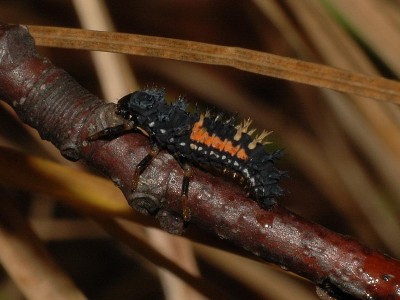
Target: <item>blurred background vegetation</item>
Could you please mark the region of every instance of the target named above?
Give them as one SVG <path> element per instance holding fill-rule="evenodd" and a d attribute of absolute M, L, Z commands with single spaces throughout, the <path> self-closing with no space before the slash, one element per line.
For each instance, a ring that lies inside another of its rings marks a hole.
<path fill-rule="evenodd" d="M 273 131 L 271 148 L 284 148 L 285 156 L 278 163 L 280 169 L 288 170 L 290 177 L 282 182 L 287 194 L 279 202 L 296 213 L 338 232 L 352 236 L 368 246 L 400 258 L 400 169 L 399 108 L 395 105 L 253 74 L 226 67 L 196 64 L 154 58 L 92 53 L 87 51 L 39 47 L 40 53 L 68 72 L 84 87 L 108 101 L 116 101 L 122 96 L 138 88 L 154 85 L 165 87 L 171 100 L 182 94 L 190 101 L 211 104 L 244 117 L 251 117 L 258 128 Z M 0 4 L 0 18 L 1 22 L 106 30 L 182 39 L 220 45 L 242 47 L 394 79 L 399 77 L 398 50 L 400 46 L 400 2 L 393 0 L 311 0 L 193 1 L 177 0 L 117 1 L 3 0 Z M 68 173 L 62 188 L 44 180 L 34 189 L 28 184 L 11 184 L 4 178 L 0 183 L 3 202 L 15 203 L 14 214 L 23 215 L 40 239 L 32 243 L 43 243 L 68 278 L 90 299 L 201 299 L 200 295 L 168 272 L 155 266 L 143 251 L 123 245 L 119 239 L 111 237 L 81 209 L 77 199 L 73 208 L 56 189 L 81 189 Z M 127 222 L 123 225 L 139 234 L 147 244 L 194 274 L 201 274 L 205 281 L 238 299 L 317 299 L 312 284 L 277 268 L 162 233 L 158 229 L 143 227 L 134 222 Z M 35 131 L 23 125 L 3 102 L 0 108 L 0 145 L 49 160 L 77 171 L 84 170 L 84 166 L 65 161 L 53 146 L 41 140 Z M 21 286 L 11 274 L 12 264 L 0 272 L 0 299 L 24 299 Z M 3 163 L 0 170 L 4 177 L 11 177 L 20 182 L 34 182 L 23 172 Z M 15 153 L 8 157 L 10 162 L 21 160 L 26 156 Z M 123 199 L 116 189 L 111 195 Z M 55 168 L 41 165 L 51 173 Z M 0 252 L 2 266 L 7 263 Z M 81 199 L 95 195 L 80 195 Z"/>

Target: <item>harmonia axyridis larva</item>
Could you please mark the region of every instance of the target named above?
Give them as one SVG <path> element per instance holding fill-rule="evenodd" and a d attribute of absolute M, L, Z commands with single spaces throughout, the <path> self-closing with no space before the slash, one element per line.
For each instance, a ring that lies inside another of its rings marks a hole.
<path fill-rule="evenodd" d="M 268 209 L 276 203 L 276 197 L 284 193 L 278 184 L 279 180 L 285 173 L 275 168 L 274 162 L 280 155 L 280 150 L 269 153 L 265 151 L 265 139 L 269 133 L 265 131 L 253 138 L 254 129 L 249 131 L 251 121 L 247 120 L 240 124 L 235 126 L 234 116 L 227 117 L 220 113 L 212 116 L 209 112 L 201 113 L 199 111 L 191 112 L 186 111 L 186 103 L 181 97 L 174 104 L 167 104 L 165 100 L 165 90 L 156 88 L 152 88 L 132 93 L 125 96 L 118 101 L 116 113 L 129 121 L 123 125 L 107 128 L 89 137 L 89 142 L 107 136 L 116 136 L 127 130 L 138 129 L 148 134 L 153 147 L 151 151 L 136 167 L 133 182 L 133 190 L 137 187 L 140 175 L 157 155 L 161 149 L 165 149 L 175 157 L 184 170 L 181 197 L 184 223 L 190 220 L 190 211 L 187 206 L 189 182 L 191 175 L 191 164 L 210 170 L 214 170 L 229 175 L 243 184 L 248 188 L 250 196 L 263 207 Z"/>

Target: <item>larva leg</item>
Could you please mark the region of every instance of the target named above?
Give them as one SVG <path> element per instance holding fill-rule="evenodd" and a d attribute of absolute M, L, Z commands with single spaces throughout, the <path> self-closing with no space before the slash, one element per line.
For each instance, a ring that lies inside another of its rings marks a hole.
<path fill-rule="evenodd" d="M 181 195 L 180 200 L 181 198 L 182 208 L 182 213 L 184 224 L 186 225 L 189 223 L 190 219 L 190 210 L 188 204 L 188 195 L 189 183 L 192 176 L 192 169 L 190 165 L 186 163 L 183 165 L 184 175 L 182 185 Z"/>
<path fill-rule="evenodd" d="M 132 182 L 132 191 L 136 190 L 138 185 L 140 176 L 143 172 L 150 164 L 155 157 L 157 156 L 160 151 L 160 149 L 155 145 L 154 144 L 149 154 L 144 157 L 136 167 Z"/>
<path fill-rule="evenodd" d="M 106 128 L 94 134 L 89 136 L 86 140 L 89 142 L 101 139 L 110 139 L 114 137 L 116 137 L 127 131 L 131 130 L 136 127 L 130 122 L 131 123 L 126 123 L 112 127 Z"/>

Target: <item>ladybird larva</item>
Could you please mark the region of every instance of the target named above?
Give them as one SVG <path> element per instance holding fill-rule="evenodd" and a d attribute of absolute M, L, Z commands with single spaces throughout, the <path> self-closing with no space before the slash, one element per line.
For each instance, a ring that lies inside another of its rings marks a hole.
<path fill-rule="evenodd" d="M 191 174 L 191 165 L 219 171 L 234 178 L 239 178 L 239 182 L 244 182 L 251 196 L 255 200 L 263 207 L 268 209 L 274 205 L 278 196 L 282 195 L 283 191 L 278 182 L 285 172 L 278 170 L 275 166 L 276 159 L 281 155 L 280 151 L 269 152 L 265 151 L 266 138 L 271 132 L 264 131 L 253 138 L 254 129 L 249 130 L 252 120 L 248 119 L 236 126 L 232 116 L 227 117 L 222 114 L 201 113 L 197 109 L 193 112 L 187 111 L 185 99 L 179 98 L 175 103 L 167 104 L 165 100 L 165 89 L 151 88 L 134 92 L 123 97 L 118 101 L 116 113 L 128 121 L 126 125 L 113 128 L 108 128 L 88 138 L 94 140 L 106 135 L 129 129 L 136 128 L 147 134 L 153 146 L 152 151 L 137 165 L 133 182 L 134 189 L 136 188 L 140 175 L 151 162 L 161 149 L 165 149 L 175 157 L 184 169 L 184 177 L 181 196 L 183 211 L 183 220 L 187 223 L 190 218 L 190 212 L 187 205 L 189 181 Z"/>

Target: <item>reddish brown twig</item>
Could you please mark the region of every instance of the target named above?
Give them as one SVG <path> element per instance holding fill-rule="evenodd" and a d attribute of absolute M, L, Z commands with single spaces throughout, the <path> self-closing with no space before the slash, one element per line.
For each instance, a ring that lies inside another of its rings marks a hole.
<path fill-rule="evenodd" d="M 107 105 L 78 85 L 69 75 L 38 55 L 34 47 L 32 39 L 24 27 L 2 25 L 0 29 L 0 97 L 13 107 L 21 118 L 28 124 L 36 128 L 44 138 L 49 140 L 58 147 L 63 155 L 72 160 L 81 159 L 105 173 L 121 188 L 132 207 L 146 214 L 155 215 L 163 228 L 170 232 L 180 233 L 182 229 L 181 208 L 179 197 L 183 173 L 175 160 L 168 153 L 161 153 L 143 175 L 137 192 L 131 193 L 132 179 L 135 166 L 149 151 L 148 139 L 139 134 L 127 134 L 111 141 L 84 142 L 87 136 L 103 128 L 124 122 L 114 115 L 114 105 Z M 248 199 L 240 188 L 196 169 L 190 186 L 189 203 L 192 215 L 191 224 L 202 228 L 266 260 L 280 265 L 313 281 L 326 290 L 336 290 L 359 298 L 370 299 L 400 299 L 400 262 L 364 247 L 352 239 L 334 233 L 318 225 L 305 220 L 279 206 L 269 211 L 262 210 L 255 202 Z"/>

